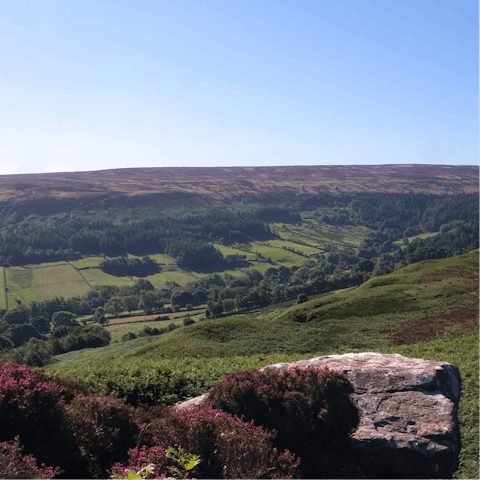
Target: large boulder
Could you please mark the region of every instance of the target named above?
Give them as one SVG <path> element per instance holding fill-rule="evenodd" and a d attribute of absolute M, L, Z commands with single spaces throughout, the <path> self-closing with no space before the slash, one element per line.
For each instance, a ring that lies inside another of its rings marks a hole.
<path fill-rule="evenodd" d="M 360 425 L 352 437 L 352 446 L 357 460 L 359 477 L 368 478 L 450 478 L 458 465 L 458 454 L 460 445 L 457 412 L 461 386 L 458 367 L 446 362 L 437 362 L 391 354 L 366 352 L 324 356 L 295 362 L 268 365 L 261 370 L 314 367 L 325 368 L 343 373 L 352 383 L 355 389 L 353 397 L 361 414 Z M 206 394 L 176 406 L 181 408 L 200 403 L 206 398 Z"/>

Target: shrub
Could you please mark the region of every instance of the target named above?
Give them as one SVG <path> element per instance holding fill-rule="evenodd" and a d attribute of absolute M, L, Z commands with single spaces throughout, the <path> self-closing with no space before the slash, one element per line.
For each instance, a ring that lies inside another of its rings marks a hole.
<path fill-rule="evenodd" d="M 93 478 L 105 478 L 106 471 L 116 462 L 126 462 L 128 452 L 134 445 L 139 429 L 134 420 L 134 409 L 126 405 L 119 399 L 109 396 L 90 396 L 78 395 L 70 404 L 65 406 L 68 425 L 72 432 L 81 457 L 79 461 L 80 465 L 77 469 L 76 474 L 83 473 L 84 478 L 88 474 Z"/>
<path fill-rule="evenodd" d="M 36 367 L 41 367 L 50 363 L 53 361 L 53 356 L 50 351 L 48 343 L 32 337 L 25 346 L 15 349 L 12 354 L 9 360 L 14 363 Z"/>
<path fill-rule="evenodd" d="M 301 312 L 297 310 L 295 310 L 292 315 L 292 319 L 294 322 L 301 323 L 305 323 L 307 320 L 307 315 L 303 312 Z"/>
<path fill-rule="evenodd" d="M 193 324 L 196 322 L 193 319 L 189 318 L 184 318 L 183 320 L 183 324 L 184 326 L 188 326 Z"/>
<path fill-rule="evenodd" d="M 14 440 L 0 443 L 0 478 L 19 479 L 50 479 L 60 472 L 58 468 L 47 467 L 43 463 L 39 468 L 35 458 L 31 456 L 23 454 L 23 449 L 19 442 L 18 435 Z"/>
<path fill-rule="evenodd" d="M 242 372 L 228 376 L 226 380 L 216 385 L 209 394 L 208 400 L 214 409 L 220 409 L 233 415 L 244 416 L 246 421 L 252 421 L 271 432 L 276 431 L 275 445 L 281 450 L 287 449 L 302 458 L 301 469 L 303 478 L 331 478 L 339 475 L 340 466 L 343 462 L 337 463 L 341 457 L 347 456 L 350 449 L 349 435 L 359 424 L 359 412 L 350 397 L 354 390 L 350 382 L 342 374 L 314 368 L 279 371 L 275 368 L 261 372 Z"/>
<path fill-rule="evenodd" d="M 275 433 L 265 432 L 262 428 L 219 410 L 214 409 L 207 405 L 200 405 L 183 410 L 171 408 L 153 407 L 148 414 L 151 420 L 145 435 L 145 444 L 138 451 L 150 455 L 153 447 L 167 448 L 172 445 L 180 445 L 187 451 L 199 456 L 202 460 L 192 473 L 200 478 L 298 478 L 298 461 L 287 451 L 279 453 L 273 444 Z M 149 463 L 152 457 L 147 455 L 144 462 Z"/>
<path fill-rule="evenodd" d="M 128 332 L 122 336 L 122 341 L 127 341 L 132 340 L 136 338 L 137 338 L 137 336 L 136 334 L 132 332 Z"/>
<path fill-rule="evenodd" d="M 31 371 L 28 367 L 10 363 L 2 363 L 0 367 L 0 442 L 10 441 L 19 435 L 19 440 L 26 450 L 41 462 L 51 465 L 58 465 L 64 470 L 65 462 L 71 461 L 71 456 L 74 449 L 73 439 L 64 422 L 63 405 L 65 401 L 64 389 L 56 380 L 38 372 Z"/>

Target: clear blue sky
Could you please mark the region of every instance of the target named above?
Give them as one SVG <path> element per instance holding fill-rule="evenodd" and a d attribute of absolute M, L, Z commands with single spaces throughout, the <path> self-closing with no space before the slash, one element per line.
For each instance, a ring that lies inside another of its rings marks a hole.
<path fill-rule="evenodd" d="M 134 167 L 423 163 L 478 165 L 479 143 L 479 55 L 478 0 L 30 0 L 0 0 L 0 174 Z"/>

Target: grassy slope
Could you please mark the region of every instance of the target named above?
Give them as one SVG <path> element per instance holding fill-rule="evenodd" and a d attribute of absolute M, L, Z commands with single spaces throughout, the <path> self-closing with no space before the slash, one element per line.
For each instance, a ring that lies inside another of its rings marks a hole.
<path fill-rule="evenodd" d="M 478 307 L 478 286 L 473 279 L 467 278 L 461 272 L 478 273 L 478 250 L 465 256 L 425 262 L 411 265 L 385 276 L 373 278 L 357 289 L 349 289 L 278 312 L 275 319 L 264 319 L 261 314 L 256 316 L 234 316 L 223 319 L 217 319 L 173 332 L 145 348 L 131 352 L 131 356 L 144 355 L 166 358 L 193 354 L 211 356 L 246 355 L 272 353 L 299 353 L 320 352 L 359 344 L 370 350 L 392 345 L 392 337 L 405 323 L 439 313 Z M 305 317 L 307 323 L 296 323 L 294 317 Z"/>

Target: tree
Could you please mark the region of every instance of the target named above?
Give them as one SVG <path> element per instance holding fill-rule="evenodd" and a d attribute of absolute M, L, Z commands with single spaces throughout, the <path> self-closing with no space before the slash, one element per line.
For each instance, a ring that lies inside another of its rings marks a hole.
<path fill-rule="evenodd" d="M 308 298 L 306 294 L 303 293 L 297 296 L 297 304 L 303 303 L 308 301 Z"/>
<path fill-rule="evenodd" d="M 51 327 L 52 329 L 61 326 L 65 326 L 69 327 L 78 326 L 78 322 L 75 320 L 77 316 L 73 313 L 66 311 L 61 311 L 53 313 Z"/>
<path fill-rule="evenodd" d="M 95 308 L 95 312 L 93 318 L 94 321 L 99 323 L 103 325 L 103 324 L 107 323 L 105 316 L 105 312 L 104 307 L 100 307 L 102 306 Z"/>
<path fill-rule="evenodd" d="M 33 337 L 39 339 L 43 336 L 37 331 L 33 325 L 28 324 L 24 324 L 20 325 L 16 324 L 10 327 L 4 334 L 4 336 L 10 339 L 13 343 L 16 348 L 27 342 Z"/>
<path fill-rule="evenodd" d="M 154 292 L 155 288 L 151 283 L 151 282 L 145 279 L 138 279 L 140 280 L 136 281 L 135 286 L 136 293 L 140 293 L 143 291 L 149 291 Z"/>
<path fill-rule="evenodd" d="M 133 311 L 138 309 L 139 297 L 136 295 L 127 295 L 122 298 L 123 304 L 123 308 L 130 313 Z"/>
<path fill-rule="evenodd" d="M 105 311 L 116 316 L 119 313 L 123 311 L 123 302 L 121 297 L 118 296 L 114 296 L 109 299 L 105 305 Z"/>
<path fill-rule="evenodd" d="M 154 292 L 148 291 L 143 293 L 140 299 L 139 304 L 139 308 L 144 310 L 146 314 L 148 314 L 152 312 L 155 308 L 157 304 L 157 298 Z"/>
<path fill-rule="evenodd" d="M 50 322 L 45 317 L 41 316 L 38 316 L 34 318 L 29 322 L 42 334 L 46 334 L 49 332 L 50 328 Z"/>
<path fill-rule="evenodd" d="M 178 304 L 182 307 L 183 307 L 188 303 L 192 304 L 196 301 L 193 295 L 190 291 L 184 290 L 179 290 L 172 293 L 170 300 L 171 305 Z"/>
<path fill-rule="evenodd" d="M 230 299 L 227 299 L 223 300 L 223 310 L 227 313 L 233 312 L 235 308 L 235 300 L 228 298 Z"/>
<path fill-rule="evenodd" d="M 2 319 L 11 325 L 16 324 L 24 324 L 28 323 L 28 310 L 25 308 L 18 308 L 16 309 L 7 311 Z"/>

